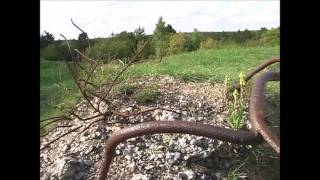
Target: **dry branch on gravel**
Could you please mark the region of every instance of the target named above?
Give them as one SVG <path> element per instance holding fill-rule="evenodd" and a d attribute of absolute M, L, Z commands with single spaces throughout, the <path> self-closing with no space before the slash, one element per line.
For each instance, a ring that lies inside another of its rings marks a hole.
<path fill-rule="evenodd" d="M 86 127 L 81 130 L 79 134 L 83 133 L 85 131 L 92 125 L 96 123 L 109 118 L 113 115 L 121 116 L 125 118 L 132 116 L 137 116 L 144 113 L 152 111 L 159 110 L 170 111 L 175 113 L 180 114 L 180 113 L 173 110 L 159 107 L 131 113 L 126 113 L 118 112 L 117 110 L 109 108 L 112 104 L 109 96 L 113 87 L 114 87 L 121 76 L 131 65 L 137 62 L 141 54 L 145 48 L 150 42 L 151 40 L 145 41 L 141 47 L 135 50 L 128 62 L 122 70 L 118 72 L 112 82 L 108 82 L 102 83 L 102 85 L 111 84 L 106 88 L 107 90 L 103 93 L 97 93 L 97 91 L 101 86 L 90 82 L 91 78 L 101 64 L 101 61 L 92 59 L 88 57 L 77 49 L 73 49 L 73 51 L 81 56 L 80 61 L 76 61 L 73 56 L 72 50 L 71 46 L 67 39 L 64 35 L 60 34 L 64 39 L 72 59 L 71 62 L 65 61 L 66 65 L 72 76 L 74 82 L 76 86 L 79 90 L 82 96 L 90 106 L 92 108 L 99 114 L 88 117 L 82 117 L 76 114 L 74 110 L 71 111 L 68 116 L 61 116 L 48 118 L 40 121 L 43 122 L 51 120 L 51 121 L 41 126 L 41 129 L 43 129 L 47 126 L 61 120 L 72 120 L 68 117 L 75 116 L 78 120 L 83 121 L 91 120 L 95 118 L 99 119 L 92 122 Z M 80 126 L 55 139 L 50 142 L 46 143 L 41 149 L 41 151 L 47 147 L 61 138 L 69 134 L 82 127 Z M 87 37 L 89 47 L 90 49 L 90 41 L 87 33 L 74 23 L 72 19 L 71 20 L 72 24 L 83 33 L 85 33 Z M 100 107 L 102 103 L 108 104 L 108 109 L 101 113 Z M 98 105 L 96 106 L 89 100 L 94 98 L 98 98 Z M 52 129 L 44 135 L 46 135 L 50 132 L 59 127 L 67 127 L 67 125 L 63 126 L 58 126 Z M 113 62 L 116 56 L 110 56 L 109 63 Z M 89 66 L 82 66 L 81 63 L 89 63 Z M 88 85 L 93 86 L 93 90 L 88 90 Z M 81 77 L 81 71 L 84 71 L 85 77 Z"/>

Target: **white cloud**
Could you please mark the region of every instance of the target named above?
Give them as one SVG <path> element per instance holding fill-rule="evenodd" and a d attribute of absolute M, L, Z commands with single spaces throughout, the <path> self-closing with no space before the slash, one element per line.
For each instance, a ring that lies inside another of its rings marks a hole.
<path fill-rule="evenodd" d="M 196 28 L 202 31 L 223 31 L 250 29 L 258 29 L 262 27 L 275 27 L 280 25 L 280 12 L 279 1 L 170 1 L 98 1 L 41 1 L 41 33 L 45 30 L 54 34 L 56 39 L 61 39 L 59 33 L 63 34 L 68 38 L 76 38 L 80 32 L 71 23 L 70 19 L 73 18 L 76 24 L 88 32 L 90 38 L 99 37 L 105 37 L 109 35 L 113 32 L 118 33 L 125 30 L 132 31 L 140 25 L 145 28 L 147 35 L 152 33 L 159 17 L 162 16 L 165 21 L 173 26 L 178 31 L 189 32 Z"/>

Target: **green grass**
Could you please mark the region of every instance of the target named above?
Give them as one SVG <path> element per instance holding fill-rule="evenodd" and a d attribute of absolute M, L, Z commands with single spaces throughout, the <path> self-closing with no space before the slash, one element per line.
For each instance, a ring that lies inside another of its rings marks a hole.
<path fill-rule="evenodd" d="M 154 103 L 157 99 L 158 95 L 160 94 L 156 85 L 150 85 L 141 90 L 134 95 L 134 99 L 140 104 L 147 104 Z"/>
<path fill-rule="evenodd" d="M 162 63 L 158 63 L 158 59 L 154 60 L 146 60 L 145 62 L 133 65 L 124 74 L 121 79 L 127 79 L 138 78 L 146 76 L 169 75 L 187 81 L 202 81 L 206 80 L 223 82 L 226 75 L 227 75 L 232 79 L 237 79 L 240 72 L 246 72 L 251 68 L 259 64 L 264 60 L 274 56 L 279 56 L 279 46 L 273 47 L 262 47 L 240 48 L 232 48 L 218 49 L 202 50 L 165 57 L 163 59 Z M 73 82 L 71 76 L 63 62 L 57 62 L 41 60 L 41 73 L 40 86 L 41 90 L 40 95 L 41 99 L 40 103 L 41 113 L 41 118 L 44 118 L 63 114 L 70 109 L 80 95 Z M 96 74 L 93 78 L 93 83 L 98 84 L 111 80 L 115 77 L 115 73 L 124 67 L 120 65 L 104 65 Z M 279 70 L 279 65 L 275 65 L 270 69 Z"/>
<path fill-rule="evenodd" d="M 204 80 L 223 81 L 225 76 L 228 75 L 233 79 L 238 78 L 239 72 L 247 72 L 251 68 L 263 62 L 264 60 L 274 56 L 279 56 L 279 46 L 274 47 L 261 47 L 247 48 L 221 49 L 199 50 L 199 51 L 164 57 L 162 63 L 158 63 L 158 60 L 151 61 L 147 61 L 143 63 L 134 65 L 134 67 L 129 70 L 133 76 L 137 77 L 161 75 L 170 75 L 188 81 L 194 77 L 196 81 L 197 79 Z M 273 69 L 279 70 L 279 65 Z"/>
<path fill-rule="evenodd" d="M 244 152 L 245 155 L 238 157 L 237 161 L 238 163 L 230 168 L 228 172 L 227 179 L 230 180 L 237 180 L 242 179 L 244 178 L 239 178 L 244 175 L 253 179 L 273 179 L 275 180 L 280 179 L 280 163 L 279 158 L 269 145 L 265 144 L 261 144 L 259 145 L 253 146 L 253 148 L 248 151 Z"/>
<path fill-rule="evenodd" d="M 71 75 L 63 62 L 57 62 L 49 61 L 42 59 L 40 61 L 40 119 L 48 118 L 48 117 L 61 115 L 65 113 L 72 108 L 74 104 L 79 96 L 78 92 L 75 88 Z"/>

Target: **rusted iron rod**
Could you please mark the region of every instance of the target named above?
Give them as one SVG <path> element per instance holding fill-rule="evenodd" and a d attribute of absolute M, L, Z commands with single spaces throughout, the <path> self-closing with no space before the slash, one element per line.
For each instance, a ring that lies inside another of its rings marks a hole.
<path fill-rule="evenodd" d="M 280 73 L 278 72 L 266 72 L 257 78 L 257 79 L 254 83 L 251 94 L 250 98 L 249 113 L 251 123 L 253 127 L 253 131 L 256 135 L 260 133 L 264 139 L 268 142 L 275 151 L 280 154 L 280 142 L 276 135 L 268 128 L 264 120 L 262 109 L 263 105 L 265 84 L 269 81 L 279 81 L 280 79 Z"/>
<path fill-rule="evenodd" d="M 272 58 L 267 60 L 263 62 L 263 63 L 249 71 L 246 75 L 244 79 L 246 80 L 244 81 L 246 81 L 250 80 L 253 76 L 267 67 L 275 63 L 281 62 L 280 61 L 280 57 L 274 57 Z M 234 83 L 232 88 L 231 91 L 234 91 L 235 89 L 239 90 L 240 89 L 240 85 L 238 81 Z"/>
<path fill-rule="evenodd" d="M 107 176 L 113 157 L 114 152 L 117 145 L 122 142 L 128 139 L 135 137 L 146 135 L 162 133 L 178 133 L 195 135 L 218 139 L 221 140 L 239 144 L 258 144 L 263 142 L 262 137 L 258 134 L 256 135 L 250 131 L 229 129 L 195 122 L 183 121 L 154 121 L 150 122 L 141 123 L 137 124 L 126 127 L 112 134 L 112 136 L 107 140 L 105 145 L 104 160 L 101 165 L 101 168 L 98 180 L 106 180 Z"/>

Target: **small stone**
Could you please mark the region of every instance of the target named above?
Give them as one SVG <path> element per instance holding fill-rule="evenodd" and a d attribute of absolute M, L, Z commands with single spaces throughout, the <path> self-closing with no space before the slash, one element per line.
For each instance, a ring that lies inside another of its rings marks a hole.
<path fill-rule="evenodd" d="M 130 179 L 133 180 L 147 180 L 150 179 L 146 176 L 148 175 L 139 174 L 134 174 L 132 178 Z"/>
<path fill-rule="evenodd" d="M 127 155 L 125 157 L 129 162 L 131 160 L 131 156 Z"/>
<path fill-rule="evenodd" d="M 87 137 L 85 136 L 81 136 L 80 138 L 80 142 L 83 142 L 87 140 Z"/>
<path fill-rule="evenodd" d="M 119 146 L 121 149 L 124 149 L 126 146 L 124 143 L 120 143 Z M 132 146 L 128 146 L 130 148 Z"/>
<path fill-rule="evenodd" d="M 115 151 L 117 155 L 120 155 L 121 153 L 121 151 L 119 150 L 117 150 Z"/>
<path fill-rule="evenodd" d="M 135 163 L 130 163 L 128 166 L 129 168 L 134 169 L 135 167 Z"/>
<path fill-rule="evenodd" d="M 85 137 L 89 135 L 89 132 L 87 131 L 83 133 L 83 137 L 84 135 Z"/>
<path fill-rule="evenodd" d="M 94 138 L 96 139 L 100 139 L 101 137 L 101 132 L 97 131 L 99 132 L 95 132 L 95 134 Z"/>
<path fill-rule="evenodd" d="M 156 166 L 150 165 L 149 165 L 144 168 L 147 170 L 149 170 L 154 168 Z"/>
<path fill-rule="evenodd" d="M 188 160 L 190 157 L 191 156 L 187 154 L 185 155 L 184 155 L 183 159 L 186 160 Z"/>
<path fill-rule="evenodd" d="M 196 139 L 192 139 L 190 142 L 191 145 L 195 145 L 197 141 Z"/>
<path fill-rule="evenodd" d="M 149 160 L 153 160 L 155 158 L 155 154 L 152 154 L 149 158 Z"/>
<path fill-rule="evenodd" d="M 181 154 L 182 153 L 177 152 L 173 154 L 175 155 L 174 156 L 173 161 L 176 161 L 180 158 Z"/>
<path fill-rule="evenodd" d="M 184 138 L 182 138 L 178 140 L 179 143 L 181 147 L 184 147 L 186 144 L 186 139 Z"/>
<path fill-rule="evenodd" d="M 210 156 L 210 152 L 206 151 L 204 151 L 203 156 L 203 158 L 206 158 Z"/>
<path fill-rule="evenodd" d="M 68 144 L 64 146 L 62 150 L 63 153 L 68 153 L 68 152 L 71 148 L 72 147 Z"/>
<path fill-rule="evenodd" d="M 179 179 L 188 180 L 194 180 L 195 178 L 195 173 L 192 171 L 188 170 L 186 171 L 181 173 L 181 171 L 178 175 Z"/>
<path fill-rule="evenodd" d="M 99 154 L 98 154 L 94 157 L 98 160 L 101 159 L 101 155 Z"/>

